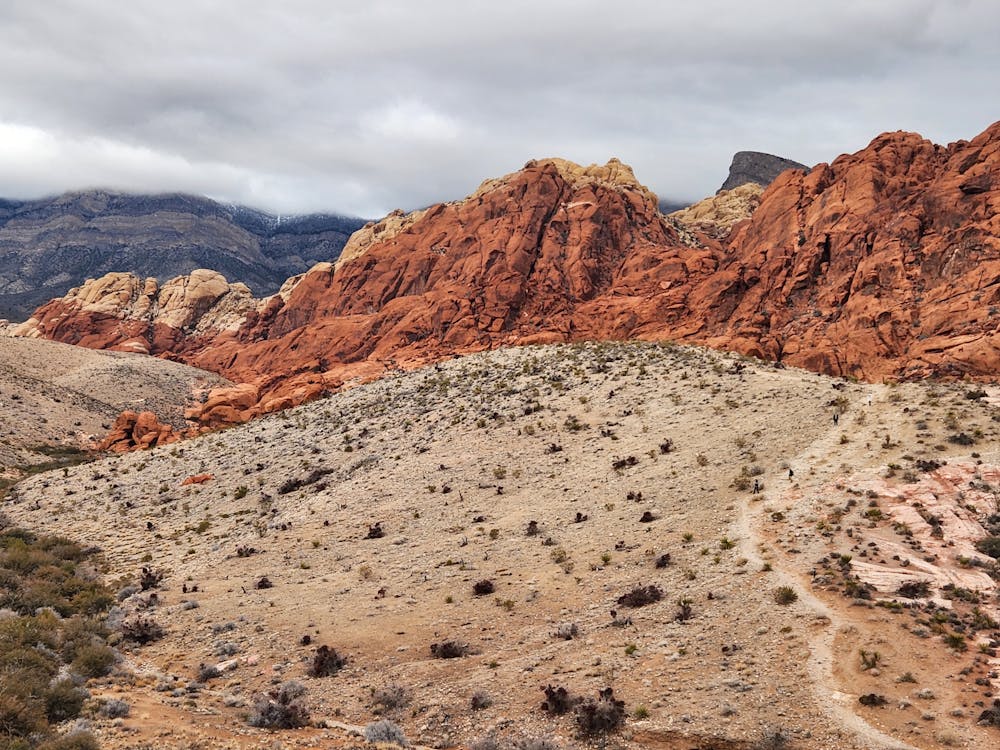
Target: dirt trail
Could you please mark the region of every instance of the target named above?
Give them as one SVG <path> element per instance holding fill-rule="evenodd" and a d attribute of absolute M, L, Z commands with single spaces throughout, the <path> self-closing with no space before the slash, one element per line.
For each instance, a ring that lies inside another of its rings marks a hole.
<path fill-rule="evenodd" d="M 810 655 L 808 669 L 817 704 L 827 709 L 831 719 L 867 743 L 873 748 L 899 750 L 917 750 L 914 746 L 899 740 L 874 727 L 853 711 L 851 707 L 852 697 L 838 689 L 833 674 L 833 644 L 837 634 L 849 626 L 847 622 L 813 594 L 808 582 L 795 572 L 775 567 L 773 574 L 777 584 L 792 587 L 798 595 L 798 601 L 812 612 L 813 623 L 810 627 Z M 734 536 L 740 540 L 741 553 L 756 565 L 775 564 L 773 560 L 765 560 L 759 552 L 768 542 L 758 529 L 765 503 L 756 502 L 752 497 L 741 502 L 738 516 L 733 528 Z M 831 422 L 830 429 L 788 462 L 799 482 L 807 482 L 811 485 L 823 482 L 830 470 L 822 470 L 816 474 L 806 474 L 815 464 L 815 458 L 832 452 L 840 441 L 841 427 Z M 783 498 L 796 490 L 798 484 L 780 474 L 776 474 Z M 871 386 L 872 405 L 883 399 L 885 386 Z M 859 401 L 856 406 L 867 408 L 867 401 Z"/>

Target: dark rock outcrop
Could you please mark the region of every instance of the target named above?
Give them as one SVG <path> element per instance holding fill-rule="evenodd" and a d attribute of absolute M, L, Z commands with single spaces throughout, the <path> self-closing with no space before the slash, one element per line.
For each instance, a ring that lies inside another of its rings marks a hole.
<path fill-rule="evenodd" d="M 719 191 L 729 190 L 748 183 L 755 183 L 765 188 L 780 174 L 788 169 L 809 170 L 806 165 L 784 158 L 765 153 L 753 151 L 739 151 L 734 156 L 729 170 L 729 174 Z"/>

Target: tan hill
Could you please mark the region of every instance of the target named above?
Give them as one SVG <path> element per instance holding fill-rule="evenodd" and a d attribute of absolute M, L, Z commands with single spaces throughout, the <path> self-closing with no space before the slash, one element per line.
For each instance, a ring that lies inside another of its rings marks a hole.
<path fill-rule="evenodd" d="M 716 194 L 685 208 L 667 215 L 680 223 L 690 225 L 714 236 L 725 237 L 736 223 L 749 218 L 759 205 L 764 188 L 756 183 L 751 182 L 726 190 L 721 190 Z"/>
<path fill-rule="evenodd" d="M 165 629 L 165 637 L 142 647 L 125 641 L 121 673 L 92 688 L 95 697 L 124 697 L 134 708 L 125 720 L 94 719 L 104 747 L 354 747 L 346 728 L 388 717 L 420 746 L 461 747 L 492 732 L 500 739 L 552 736 L 561 747 L 581 746 L 573 711 L 558 717 L 541 710 L 544 685 L 587 698 L 610 686 L 628 714 L 609 744 L 626 748 L 815 749 L 992 747 L 1000 730 L 976 724 L 998 690 L 997 564 L 973 545 L 999 522 L 998 393 L 957 385 L 864 385 L 713 352 L 669 345 L 605 343 L 516 348 L 472 355 L 381 380 L 224 431 L 23 481 L 3 508 L 12 521 L 42 530 L 57 530 L 103 548 L 108 580 L 136 581 L 143 566 L 165 575 L 159 587 L 123 590 L 121 618 L 148 617 Z M 305 686 L 300 701 L 318 726 L 274 732 L 247 726 L 257 694 L 291 680 Z M 306 675 L 320 645 L 348 658 L 340 671 L 326 678 Z M 469 646 L 469 655 L 443 660 L 432 653 L 462 649 L 447 642 Z"/>
<path fill-rule="evenodd" d="M 59 458 L 70 458 L 74 452 L 91 447 L 96 439 L 106 434 L 121 411 L 152 412 L 165 422 L 180 428 L 184 426 L 183 412 L 209 389 L 225 385 L 227 381 L 213 374 L 177 363 L 142 356 L 90 350 L 54 342 L 0 336 L 0 474 L 8 479 L 18 476 L 24 468 Z"/>

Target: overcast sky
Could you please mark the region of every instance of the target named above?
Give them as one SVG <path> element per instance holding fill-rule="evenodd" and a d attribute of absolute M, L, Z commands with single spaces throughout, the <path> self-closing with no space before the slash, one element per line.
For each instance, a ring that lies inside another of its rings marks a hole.
<path fill-rule="evenodd" d="M 278 212 L 336 211 L 370 217 L 467 195 L 484 179 L 514 171 L 529 159 L 556 155 L 587 164 L 618 156 L 664 199 L 693 200 L 714 192 L 725 177 L 733 151 L 762 150 L 811 164 L 862 148 L 881 131 L 914 130 L 939 143 L 973 137 L 1000 117 L 996 94 L 1000 57 L 1000 3 L 995 0 L 685 0 L 486 0 L 314 0 L 2 0 L 0 12 L 0 197 L 24 198 L 95 186 L 145 192 L 183 190 Z"/>

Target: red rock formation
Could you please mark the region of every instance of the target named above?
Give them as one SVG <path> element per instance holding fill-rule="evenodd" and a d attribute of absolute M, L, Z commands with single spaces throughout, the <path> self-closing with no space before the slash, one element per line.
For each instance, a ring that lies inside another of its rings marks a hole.
<path fill-rule="evenodd" d="M 202 484 L 212 480 L 215 478 L 213 474 L 209 473 L 202 473 L 204 474 L 192 475 L 187 477 L 181 482 L 181 486 L 185 486 L 195 484 Z"/>
<path fill-rule="evenodd" d="M 143 449 L 180 440 L 181 436 L 175 432 L 171 426 L 162 424 L 152 411 L 139 412 L 125 411 L 119 415 L 107 436 L 97 445 L 98 449 L 116 452 L 125 452 L 136 449 Z"/>
<path fill-rule="evenodd" d="M 692 314 L 705 321 L 698 340 L 833 374 L 850 374 L 866 379 L 936 375 L 993 375 L 1000 365 L 1000 286 L 1000 126 L 998 122 L 971 142 L 960 141 L 943 148 L 908 132 L 879 135 L 865 150 L 816 167 L 810 173 L 787 172 L 768 188 L 751 220 L 737 227 L 729 240 L 729 258 L 718 279 L 710 279 L 695 290 Z"/>
<path fill-rule="evenodd" d="M 531 162 L 521 171 L 485 184 L 466 200 L 434 206 L 408 218 L 395 215 L 360 232 L 343 262 L 317 265 L 269 299 L 226 306 L 227 315 L 182 315 L 183 326 L 168 325 L 162 315 L 138 320 L 114 312 L 114 325 L 89 317 L 73 298 L 51 302 L 22 329 L 52 338 L 88 345 L 139 346 L 223 374 L 242 385 L 214 392 L 188 415 L 208 426 L 226 425 L 305 401 L 347 382 L 376 377 L 388 369 L 414 366 L 452 355 L 504 345 L 600 338 L 673 338 L 754 354 L 829 373 L 871 378 L 995 373 L 1000 362 L 1000 183 L 1000 122 L 972 141 L 940 147 L 907 132 L 880 135 L 868 148 L 805 172 L 786 172 L 765 191 L 755 212 L 720 242 L 659 214 L 655 199 L 620 162 L 584 168 L 558 160 Z"/>

